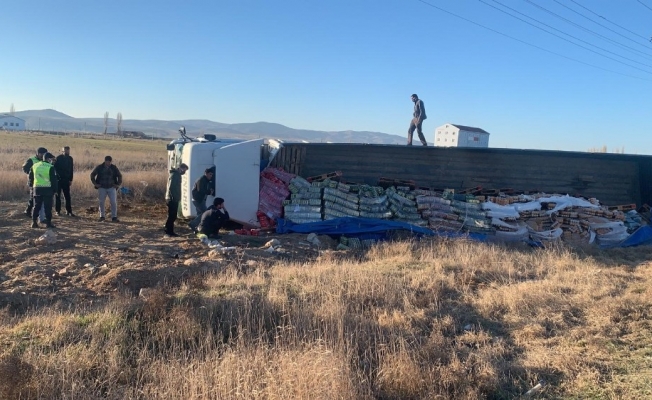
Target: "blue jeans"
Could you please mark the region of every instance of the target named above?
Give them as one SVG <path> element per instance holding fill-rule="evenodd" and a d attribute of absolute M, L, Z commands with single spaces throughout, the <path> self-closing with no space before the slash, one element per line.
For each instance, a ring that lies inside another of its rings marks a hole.
<path fill-rule="evenodd" d="M 112 218 L 117 218 L 117 203 L 116 188 L 99 188 L 98 191 L 99 203 L 99 207 L 100 217 L 105 217 L 105 205 L 106 197 L 108 196 L 110 201 Z"/>
<path fill-rule="evenodd" d="M 192 229 L 196 229 L 199 225 L 201 218 L 202 214 L 207 210 L 206 204 L 206 200 L 200 202 L 193 199 L 192 202 L 196 209 L 197 214 L 195 218 L 189 223 L 189 227 Z"/>

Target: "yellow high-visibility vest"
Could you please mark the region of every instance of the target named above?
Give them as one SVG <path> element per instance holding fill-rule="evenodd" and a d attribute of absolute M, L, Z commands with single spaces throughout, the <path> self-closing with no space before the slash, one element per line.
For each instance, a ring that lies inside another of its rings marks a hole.
<path fill-rule="evenodd" d="M 42 161 L 38 161 L 32 168 L 33 176 L 33 187 L 51 187 L 52 183 L 50 179 L 50 169 L 54 167 L 50 163 Z"/>

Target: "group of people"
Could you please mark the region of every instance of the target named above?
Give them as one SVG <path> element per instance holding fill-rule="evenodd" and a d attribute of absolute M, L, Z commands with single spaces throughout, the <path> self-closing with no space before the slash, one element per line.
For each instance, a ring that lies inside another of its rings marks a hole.
<path fill-rule="evenodd" d="M 50 228 L 55 228 L 52 222 L 52 209 L 53 205 L 58 216 L 62 215 L 62 194 L 65 201 L 66 216 L 75 217 L 72 208 L 70 189 L 73 181 L 74 169 L 74 161 L 70 153 L 70 147 L 66 146 L 61 149 L 61 154 L 56 157 L 43 147 L 38 148 L 35 155 L 27 159 L 22 168 L 28 176 L 29 198 L 25 214 L 32 219 L 31 228 L 39 228 L 39 222 Z M 229 215 L 224 205 L 224 199 L 216 196 L 211 207 L 206 207 L 207 197 L 215 195 L 214 167 L 205 170 L 204 175 L 195 182 L 192 191 L 192 202 L 197 211 L 197 217 L 189 223 L 189 227 L 195 232 L 215 237 L 225 222 L 229 220 Z M 122 184 L 122 174 L 114 164 L 111 156 L 106 156 L 103 163 L 96 166 L 90 174 L 91 183 L 98 190 L 99 210 L 99 222 L 106 221 L 105 203 L 108 196 L 110 204 L 112 222 L 119 222 L 117 210 L 117 191 Z M 174 225 L 181 200 L 181 177 L 188 169 L 188 165 L 182 164 L 178 167 L 170 171 L 165 198 L 168 209 L 168 215 L 165 225 L 165 233 L 169 236 L 178 236 L 174 231 Z"/>
<path fill-rule="evenodd" d="M 62 204 L 61 197 L 63 192 L 67 216 L 74 216 L 71 205 L 70 187 L 73 180 L 73 160 L 70 154 L 70 148 L 66 145 L 62 150 L 62 154 L 56 157 L 42 147 L 38 148 L 35 155 L 29 158 L 22 167 L 24 173 L 28 174 L 28 185 L 30 189 L 30 194 L 25 214 L 32 218 L 32 228 L 39 227 L 39 221 L 43 223 L 50 228 L 54 228 L 52 221 L 52 214 L 53 198 L 56 198 L 55 207 L 57 215 L 61 215 L 61 208 Z"/>
<path fill-rule="evenodd" d="M 217 237 L 219 231 L 230 218 L 224 204 L 224 199 L 219 197 L 215 197 L 211 206 L 207 208 L 206 203 L 207 197 L 215 195 L 215 183 L 214 179 L 215 169 L 214 167 L 205 170 L 203 175 L 196 181 L 191 192 L 192 198 L 192 203 L 195 207 L 197 212 L 197 217 L 188 224 L 194 233 L 198 233 L 206 235 L 210 237 Z M 185 174 L 188 170 L 188 165 L 181 163 L 179 167 L 170 170 L 169 175 L 166 193 L 166 202 L 168 209 L 168 214 L 165 226 L 165 232 L 166 236 L 173 237 L 179 236 L 174 232 L 174 222 L 176 221 L 182 194 L 181 185 L 181 176 Z"/>
<path fill-rule="evenodd" d="M 44 224 L 48 228 L 56 228 L 52 223 L 52 209 L 53 205 L 58 216 L 62 215 L 62 194 L 65 201 L 66 216 L 75 217 L 72 208 L 70 189 L 73 181 L 74 171 L 74 161 L 70 153 L 70 146 L 64 146 L 61 150 L 61 154 L 56 157 L 43 147 L 38 148 L 35 155 L 27 159 L 22 168 L 24 173 L 28 175 L 29 197 L 28 203 L 24 213 L 32 219 L 31 228 L 39 228 L 39 222 Z M 100 221 L 105 221 L 105 206 L 106 196 L 110 199 L 112 218 L 112 222 L 119 222 L 117 215 L 117 198 L 116 191 L 122 183 L 122 175 L 116 166 L 112 164 L 112 156 L 106 156 L 103 163 L 94 168 L 90 176 L 91 182 L 98 191 L 100 217 Z"/>

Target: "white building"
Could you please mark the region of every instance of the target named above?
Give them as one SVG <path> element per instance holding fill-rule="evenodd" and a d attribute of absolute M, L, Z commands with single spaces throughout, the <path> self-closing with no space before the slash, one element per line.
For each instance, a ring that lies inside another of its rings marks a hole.
<path fill-rule="evenodd" d="M 13 116 L 6 114 L 2 114 L 4 115 L 0 115 L 0 130 L 14 130 L 25 131 L 25 122 L 23 119 Z"/>
<path fill-rule="evenodd" d="M 436 128 L 435 132 L 434 145 L 440 147 L 482 147 L 487 148 L 490 134 L 483 129 L 455 124 L 446 124 Z"/>

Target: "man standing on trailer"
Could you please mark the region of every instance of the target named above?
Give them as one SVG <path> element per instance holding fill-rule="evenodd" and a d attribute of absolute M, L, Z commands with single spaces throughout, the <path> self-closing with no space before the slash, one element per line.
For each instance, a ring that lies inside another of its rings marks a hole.
<path fill-rule="evenodd" d="M 68 216 L 74 216 L 71 206 L 70 186 L 73 180 L 73 159 L 70 155 L 70 146 L 66 146 L 62 148 L 62 154 L 56 157 L 55 167 L 59 180 L 59 186 L 55 198 L 55 210 L 57 215 L 61 215 L 61 205 L 62 207 L 61 196 L 62 192 L 65 199 L 65 203 L 66 211 Z"/>
<path fill-rule="evenodd" d="M 420 140 L 423 146 L 427 146 L 427 142 L 425 138 L 423 133 L 422 128 L 423 121 L 427 118 L 423 101 L 418 98 L 417 94 L 411 94 L 411 100 L 415 103 L 414 107 L 413 118 L 410 124 L 408 132 L 407 145 L 412 146 L 413 134 L 416 128 Z"/>
<path fill-rule="evenodd" d="M 44 155 L 49 152 L 45 148 L 39 147 L 36 152 L 36 155 L 31 157 L 26 161 L 22 167 L 24 173 L 29 175 L 34 164 L 35 164 L 43 160 Z M 27 207 L 24 212 L 27 216 L 32 217 L 33 201 L 33 189 L 32 184 L 28 180 L 29 191 L 29 198 Z"/>
<path fill-rule="evenodd" d="M 111 204 L 112 222 L 119 222 L 117 215 L 117 189 L 122 185 L 122 175 L 116 166 L 112 164 L 112 156 L 106 156 L 104 162 L 96 167 L 91 173 L 90 178 L 93 185 L 98 191 L 100 216 L 99 221 L 101 222 L 105 221 L 105 204 L 106 198 L 108 195 Z"/>
<path fill-rule="evenodd" d="M 187 165 L 182 163 L 178 168 L 170 170 L 166 193 L 166 202 L 168 209 L 168 214 L 165 226 L 165 232 L 166 236 L 173 237 L 179 236 L 174 231 L 174 223 L 177 218 L 179 203 L 181 200 L 181 176 L 185 174 L 188 169 Z"/>

